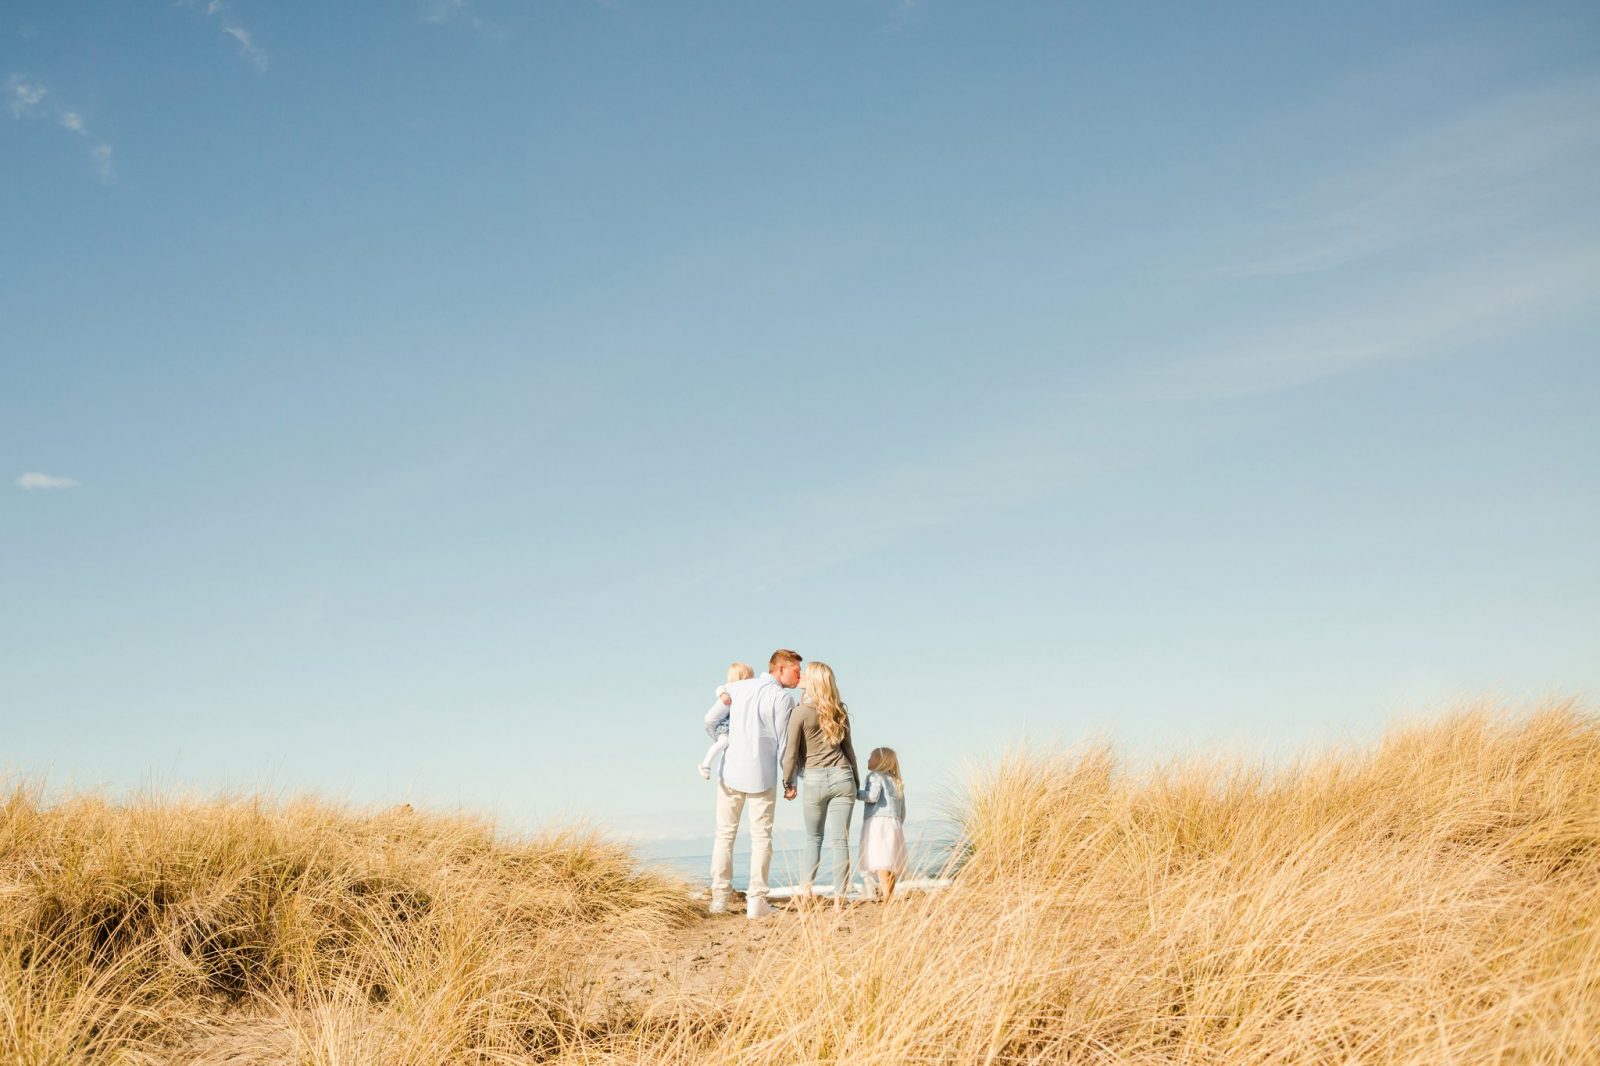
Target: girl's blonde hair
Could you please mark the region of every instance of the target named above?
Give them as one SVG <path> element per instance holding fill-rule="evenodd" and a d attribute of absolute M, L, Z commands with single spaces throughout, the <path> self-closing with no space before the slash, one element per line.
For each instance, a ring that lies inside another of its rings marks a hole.
<path fill-rule="evenodd" d="M 727 682 L 730 683 L 753 678 L 754 674 L 753 669 L 750 665 L 742 662 L 734 662 L 728 667 Z"/>
<path fill-rule="evenodd" d="M 814 660 L 804 668 L 802 684 L 808 700 L 817 710 L 819 727 L 825 739 L 831 744 L 837 746 L 843 740 L 848 728 L 848 708 L 840 698 L 834 674 L 826 663 Z"/>
<path fill-rule="evenodd" d="M 872 759 L 878 759 L 877 771 L 893 778 L 903 791 L 904 785 L 897 754 L 894 749 L 886 747 L 878 747 L 873 750 L 869 757 L 869 766 Z"/>

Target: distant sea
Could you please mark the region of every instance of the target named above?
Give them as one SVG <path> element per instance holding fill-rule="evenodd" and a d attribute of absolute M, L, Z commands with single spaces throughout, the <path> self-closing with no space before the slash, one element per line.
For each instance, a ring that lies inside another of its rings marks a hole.
<path fill-rule="evenodd" d="M 945 872 L 955 854 L 956 836 L 949 826 L 940 826 L 930 832 L 913 832 L 908 840 L 908 880 L 934 878 Z M 641 857 L 648 864 L 664 868 L 701 887 L 709 887 L 710 843 L 704 842 L 677 842 L 683 850 L 643 848 Z M 800 883 L 804 848 L 795 846 L 791 832 L 774 842 L 784 844 L 774 849 L 769 878 L 770 888 L 788 888 Z M 744 891 L 748 883 L 750 866 L 748 823 L 741 826 L 733 858 L 735 890 Z M 820 867 L 814 883 L 819 886 L 831 885 L 833 879 L 831 841 L 824 841 Z M 852 866 L 857 858 L 859 827 L 853 825 L 850 840 Z M 852 868 L 849 885 L 860 886 L 860 872 Z"/>

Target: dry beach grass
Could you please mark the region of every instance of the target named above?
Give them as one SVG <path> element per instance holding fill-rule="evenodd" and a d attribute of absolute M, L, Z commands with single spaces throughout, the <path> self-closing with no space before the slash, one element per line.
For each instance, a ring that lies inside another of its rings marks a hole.
<path fill-rule="evenodd" d="M 472 820 L 421 816 L 403 810 L 365 816 L 311 803 L 276 807 L 244 801 L 197 803 L 152 801 L 115 805 L 88 795 L 47 807 L 33 791 L 18 787 L 0 804 L 0 1061 L 32 1064 L 94 1062 L 259 1061 L 404 1064 L 509 1061 L 546 1057 L 608 1023 L 596 976 L 608 952 L 633 950 L 688 922 L 694 913 L 678 882 L 639 870 L 626 850 L 584 834 L 560 834 L 509 845 Z"/>
<path fill-rule="evenodd" d="M 1371 750 L 1334 752 L 1274 770 L 1184 760 L 1134 776 L 1104 750 L 1006 758 L 974 783 L 965 813 L 968 858 L 953 887 L 879 906 L 782 914 L 762 925 L 701 916 L 686 905 L 683 886 L 637 868 L 623 851 L 587 836 L 559 836 L 508 845 L 470 822 L 394 813 L 359 815 L 312 806 L 109 804 L 89 796 L 50 806 L 23 788 L 0 807 L 0 1060 L 32 1063 L 98 1061 L 358 1063 L 621 1062 L 1574 1062 L 1600 1059 L 1600 723 L 1568 702 L 1523 715 L 1486 707 L 1393 732 Z M 630 974 L 650 973 L 646 995 L 622 995 L 617 960 L 636 960 Z"/>

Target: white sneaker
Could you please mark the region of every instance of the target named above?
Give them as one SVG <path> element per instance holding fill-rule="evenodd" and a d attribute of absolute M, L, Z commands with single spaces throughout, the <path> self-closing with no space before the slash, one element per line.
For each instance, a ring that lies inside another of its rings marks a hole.
<path fill-rule="evenodd" d="M 709 767 L 702 764 L 697 768 L 702 778 L 709 781 L 711 777 L 711 772 Z"/>
<path fill-rule="evenodd" d="M 728 909 L 728 901 L 724 898 L 714 898 L 711 902 L 709 908 L 709 913 L 713 915 L 725 914 Z"/>
<path fill-rule="evenodd" d="M 747 901 L 747 918 L 754 920 L 764 918 L 774 913 L 774 909 L 765 897 L 750 897 Z"/>

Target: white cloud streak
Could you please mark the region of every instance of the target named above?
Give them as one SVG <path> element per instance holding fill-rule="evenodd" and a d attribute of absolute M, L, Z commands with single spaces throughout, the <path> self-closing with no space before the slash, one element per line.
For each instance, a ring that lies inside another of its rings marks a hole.
<path fill-rule="evenodd" d="M 205 18 L 218 20 L 221 32 L 234 41 L 238 48 L 239 55 L 259 72 L 264 73 L 269 69 L 270 63 L 269 57 L 265 50 L 255 43 L 253 33 L 232 15 L 231 4 L 226 0 L 207 0 L 203 4 L 198 0 L 179 0 L 180 5 L 199 12 Z"/>
<path fill-rule="evenodd" d="M 1600 243 L 1575 241 L 1562 244 L 1539 242 L 1452 270 L 1435 273 L 1381 295 L 1351 299 L 1274 327 L 1203 342 L 1147 369 L 1131 371 L 1104 388 L 1071 390 L 1075 398 L 1116 402 L 1211 400 L 1263 395 L 1295 389 L 1366 367 L 1443 356 L 1474 345 L 1501 341 L 1552 317 L 1600 304 Z"/>
<path fill-rule="evenodd" d="M 1277 218 L 1264 241 L 1212 276 L 1236 279 L 1247 302 L 1294 284 L 1293 314 L 1257 303 L 1236 316 L 1257 324 L 1179 343 L 1160 359 L 1125 359 L 1111 381 L 1067 390 L 1074 398 L 1117 402 L 1201 400 L 1269 394 L 1303 386 L 1360 368 L 1449 354 L 1483 342 L 1501 340 L 1552 319 L 1600 306 L 1600 213 L 1587 206 L 1600 182 L 1600 79 L 1584 78 L 1507 96 L 1418 133 L 1363 163 L 1258 210 L 1253 217 Z"/>
<path fill-rule="evenodd" d="M 441 24 L 451 21 L 466 10 L 467 6 L 466 0 L 433 0 L 427 6 L 423 15 L 423 21 L 432 23 Z"/>
<path fill-rule="evenodd" d="M 32 112 L 48 94 L 49 90 L 28 80 L 24 75 L 13 73 L 8 81 L 7 92 L 8 104 L 14 117 L 20 118 Z"/>
<path fill-rule="evenodd" d="M 631 585 L 638 583 L 669 596 L 681 595 L 684 589 L 727 580 L 729 574 L 751 574 L 753 593 L 783 595 L 808 573 L 828 570 L 938 529 L 967 521 L 972 515 L 1020 508 L 1065 493 L 1116 461 L 1108 448 L 1053 417 L 1029 418 L 1026 426 L 968 437 L 923 458 L 817 483 L 767 516 L 741 520 L 736 531 L 713 533 L 681 564 L 650 575 L 626 573 L 620 579 Z M 795 514 L 849 515 L 847 522 L 795 522 Z M 773 559 L 785 561 L 781 573 L 773 573 Z"/>
<path fill-rule="evenodd" d="M 27 491 L 42 490 L 57 490 L 74 488 L 79 486 L 79 482 L 70 478 L 60 477 L 38 472 L 27 472 L 17 478 L 15 484 L 22 489 Z"/>
<path fill-rule="evenodd" d="M 1421 132 L 1357 167 L 1323 180 L 1262 212 L 1266 219 L 1279 218 L 1268 239 L 1278 247 L 1223 271 L 1238 277 L 1322 272 L 1422 243 L 1479 234 L 1534 218 L 1551 204 L 1579 194 L 1600 172 L 1600 79 L 1586 78 L 1510 95 Z"/>
<path fill-rule="evenodd" d="M 110 144 L 93 137 L 86 121 L 79 112 L 59 104 L 52 110 L 57 125 L 71 133 L 90 141 L 89 156 L 94 173 L 102 183 L 109 183 L 114 177 L 111 159 L 113 149 Z M 41 106 L 50 92 L 48 88 L 19 73 L 13 73 L 7 83 L 7 100 L 15 119 L 39 118 L 51 113 L 50 109 Z"/>
<path fill-rule="evenodd" d="M 471 0 L 428 0 L 424 7 L 422 18 L 424 22 L 439 25 L 449 24 L 458 21 L 474 30 L 487 33 L 496 32 L 488 22 L 473 11 Z M 604 7 L 604 0 L 600 0 Z"/>
<path fill-rule="evenodd" d="M 91 161 L 100 180 L 107 183 L 114 179 L 114 170 L 112 164 L 113 148 L 107 143 L 98 143 L 91 150 Z"/>
<path fill-rule="evenodd" d="M 253 43 L 251 33 L 239 25 L 224 25 L 221 30 L 238 42 L 241 56 L 249 62 L 259 71 L 264 72 L 268 69 L 269 61 L 265 52 Z"/>

